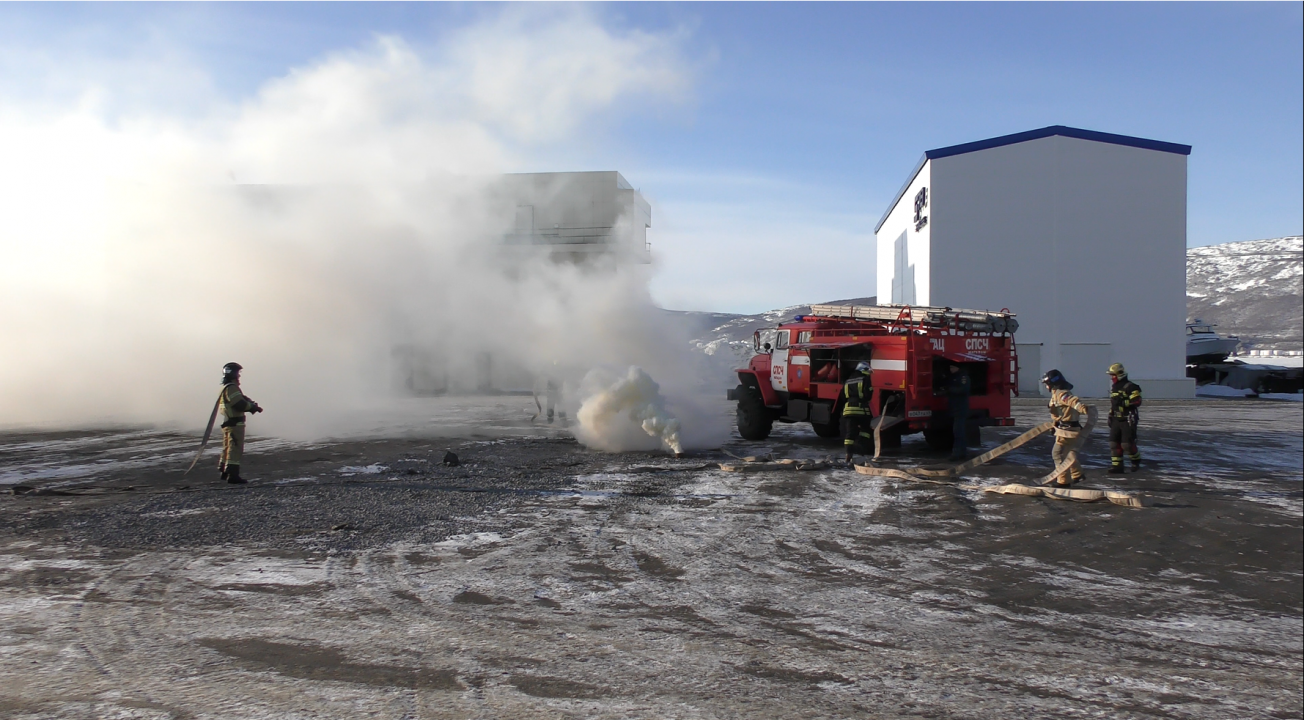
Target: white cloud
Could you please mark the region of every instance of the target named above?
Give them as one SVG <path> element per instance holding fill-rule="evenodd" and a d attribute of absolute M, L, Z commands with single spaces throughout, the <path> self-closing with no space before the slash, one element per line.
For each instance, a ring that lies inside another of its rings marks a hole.
<path fill-rule="evenodd" d="M 624 100 L 646 105 L 648 100 L 680 99 L 688 88 L 688 69 L 677 47 L 684 39 L 680 33 L 660 34 L 634 30 L 617 36 L 583 10 L 566 10 L 559 18 L 537 12 L 511 11 L 460 36 L 447 50 L 448 72 L 471 103 L 476 120 L 500 129 L 519 142 L 553 141 L 574 130 L 581 119 Z"/>

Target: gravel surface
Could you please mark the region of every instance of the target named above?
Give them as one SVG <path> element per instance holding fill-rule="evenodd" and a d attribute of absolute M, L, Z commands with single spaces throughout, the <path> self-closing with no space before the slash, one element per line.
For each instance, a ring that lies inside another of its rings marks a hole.
<path fill-rule="evenodd" d="M 561 428 L 531 425 L 517 407 L 486 399 L 471 426 L 441 421 L 436 400 L 428 424 L 383 437 L 300 444 L 251 437 L 246 487 L 220 484 L 209 460 L 183 480 L 193 439 L 169 432 L 134 430 L 0 434 L 0 481 L 21 489 L 0 502 L 0 716 L 20 718 L 303 718 L 380 717 L 471 718 L 1046 717 L 1300 718 L 1304 684 L 1303 419 L 1299 405 L 1256 401 L 1155 402 L 1143 417 L 1144 470 L 1120 477 L 1103 475 L 1108 452 L 1099 437 L 1086 448 L 1089 484 L 1144 493 L 1152 507 L 1142 509 L 993 495 L 950 486 L 867 478 L 845 469 L 728 473 L 717 468 L 730 454 L 817 458 L 838 453 L 801 426 L 779 426 L 771 439 L 677 458 L 647 453 L 605 454 L 582 448 Z M 992 484 L 1036 478 L 1048 468 L 1049 442 L 1042 438 L 973 473 L 967 480 Z M 1040 421 L 1045 409 L 1033 399 L 1016 401 L 1017 427 L 984 431 L 989 448 Z M 890 463 L 935 462 L 919 441 L 908 439 Z M 463 462 L 454 468 L 440 462 L 450 448 Z"/>

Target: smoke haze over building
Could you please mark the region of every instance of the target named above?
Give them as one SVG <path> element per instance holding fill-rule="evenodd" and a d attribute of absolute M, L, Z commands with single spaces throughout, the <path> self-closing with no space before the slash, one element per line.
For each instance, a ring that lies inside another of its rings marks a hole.
<path fill-rule="evenodd" d="M 268 409 L 259 429 L 291 438 L 347 431 L 352 413 L 382 404 L 394 393 L 393 347 L 407 342 L 457 353 L 486 351 L 535 371 L 560 363 L 577 369 L 638 364 L 662 378 L 665 389 L 693 386 L 687 348 L 658 323 L 647 289 L 650 268 L 611 261 L 577 265 L 519 252 L 506 263 L 499 247 L 512 222 L 486 200 L 489 177 L 527 165 L 632 94 L 672 97 L 689 82 L 674 37 L 610 32 L 584 13 L 504 14 L 450 37 L 437 55 L 418 52 L 397 37 L 380 37 L 370 47 L 342 52 L 269 81 L 252 97 L 193 118 L 146 111 L 109 114 L 91 90 L 73 107 L 9 106 L 0 116 L 0 205 L 5 261 L 0 271 L 5 347 L 0 370 L 0 423 L 10 426 L 129 422 L 197 424 L 215 397 L 220 365 L 233 359 L 246 365 L 245 389 Z"/>

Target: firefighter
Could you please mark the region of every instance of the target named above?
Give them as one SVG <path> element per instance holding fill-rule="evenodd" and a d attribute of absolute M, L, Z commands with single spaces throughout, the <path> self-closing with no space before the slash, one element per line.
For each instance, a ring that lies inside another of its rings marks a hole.
<path fill-rule="evenodd" d="M 845 383 L 843 391 L 845 400 L 841 421 L 841 426 L 845 450 L 845 459 L 848 464 L 852 463 L 856 443 L 863 438 L 872 441 L 870 426 L 871 417 L 869 404 L 872 390 L 870 382 L 870 364 L 861 360 L 856 366 L 852 375 Z"/>
<path fill-rule="evenodd" d="M 547 424 L 553 424 L 555 416 L 559 416 L 562 425 L 567 425 L 567 419 L 565 410 L 560 407 L 562 397 L 561 388 L 558 380 L 551 376 L 546 379 L 545 386 L 546 420 Z"/>
<path fill-rule="evenodd" d="M 1125 472 L 1123 464 L 1123 455 L 1126 450 L 1134 473 L 1140 469 L 1141 457 L 1136 443 L 1139 420 L 1139 408 L 1142 403 L 1142 394 L 1140 386 L 1128 379 L 1126 370 L 1121 363 L 1113 363 L 1107 371 L 1112 380 L 1111 393 L 1111 407 L 1109 419 L 1111 454 L 1111 465 L 1108 474 L 1121 474 Z"/>
<path fill-rule="evenodd" d="M 551 365 L 544 373 L 544 386 L 543 390 L 544 404 L 540 406 L 540 410 L 545 412 L 547 424 L 552 424 L 559 415 L 562 426 L 567 424 L 566 412 L 562 407 L 564 383 L 560 363 L 554 360 Z"/>
<path fill-rule="evenodd" d="M 247 482 L 240 474 L 240 467 L 245 441 L 245 413 L 260 413 L 263 409 L 257 403 L 243 394 L 239 385 L 242 366 L 237 363 L 231 362 L 223 366 L 222 390 L 220 397 L 220 410 L 224 420 L 221 426 L 223 433 L 223 449 L 219 466 L 222 478 L 231 484 L 243 484 Z"/>
<path fill-rule="evenodd" d="M 1081 481 L 1084 477 L 1077 457 L 1076 446 L 1081 433 L 1080 416 L 1088 412 L 1087 406 L 1077 397 L 1070 392 L 1073 387 L 1059 370 L 1052 369 L 1043 376 L 1042 382 L 1050 391 L 1049 411 L 1054 420 L 1055 442 L 1052 453 L 1052 459 L 1056 467 L 1068 460 L 1072 461 L 1069 471 L 1056 478 L 1056 485 L 1060 487 L 1068 487 Z"/>
<path fill-rule="evenodd" d="M 951 415 L 954 435 L 950 460 L 965 460 L 967 453 L 967 430 L 971 384 L 969 376 L 957 362 L 949 365 L 949 373 L 945 388 L 948 401 L 948 409 Z"/>

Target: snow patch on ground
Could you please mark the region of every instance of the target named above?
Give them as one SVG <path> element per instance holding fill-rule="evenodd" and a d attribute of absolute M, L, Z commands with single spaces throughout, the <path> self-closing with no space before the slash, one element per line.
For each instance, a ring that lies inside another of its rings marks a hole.
<path fill-rule="evenodd" d="M 1255 398 L 1259 399 L 1298 402 L 1304 402 L 1304 393 L 1264 393 L 1256 395 L 1252 389 L 1240 389 L 1211 384 L 1197 387 L 1196 392 L 1197 397 L 1218 398 Z"/>
<path fill-rule="evenodd" d="M 1241 398 L 1254 396 L 1254 391 L 1250 389 L 1239 389 L 1221 385 L 1211 385 L 1198 386 L 1195 394 L 1199 397 L 1224 397 Z"/>
<path fill-rule="evenodd" d="M 504 543 L 504 537 L 496 532 L 477 532 L 473 533 L 454 535 L 441 542 L 433 543 L 431 547 L 453 548 L 472 547 Z"/>
<path fill-rule="evenodd" d="M 387 466 L 380 464 L 374 464 L 365 466 L 345 466 L 339 469 L 339 474 L 347 476 L 363 474 L 370 475 L 379 474 L 388 470 Z"/>
<path fill-rule="evenodd" d="M 206 514 L 214 511 L 218 508 L 212 507 L 204 508 L 192 508 L 142 513 L 140 517 L 159 518 L 172 518 Z"/>

